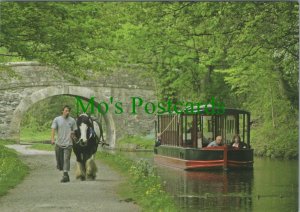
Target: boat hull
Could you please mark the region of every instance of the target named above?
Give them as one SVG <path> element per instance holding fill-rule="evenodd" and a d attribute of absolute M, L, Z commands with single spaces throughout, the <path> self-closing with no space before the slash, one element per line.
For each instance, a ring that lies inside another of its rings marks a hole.
<path fill-rule="evenodd" d="M 168 146 L 162 146 L 156 147 L 154 151 L 155 153 L 154 159 L 156 163 L 177 168 L 188 170 L 214 169 L 232 169 L 253 168 L 253 149 L 238 149 L 228 148 L 227 146 L 217 147 L 203 148 L 199 149 L 195 148 L 188 148 Z"/>

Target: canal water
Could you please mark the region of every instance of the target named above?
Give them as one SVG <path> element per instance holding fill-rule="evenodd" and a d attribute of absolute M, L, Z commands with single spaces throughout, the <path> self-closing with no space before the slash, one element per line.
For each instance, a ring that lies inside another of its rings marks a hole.
<path fill-rule="evenodd" d="M 256 157 L 254 161 L 254 167 L 253 171 L 230 171 L 226 172 L 220 171 L 185 171 L 162 166 L 156 164 L 160 176 L 165 186 L 165 190 L 171 194 L 175 199 L 182 211 L 250 211 L 267 212 L 271 211 L 286 212 L 294 212 L 298 211 L 298 161 L 294 160 L 282 160 Z M 133 158 L 143 158 L 148 160 L 153 163 L 153 153 L 132 153 L 127 155 Z"/>

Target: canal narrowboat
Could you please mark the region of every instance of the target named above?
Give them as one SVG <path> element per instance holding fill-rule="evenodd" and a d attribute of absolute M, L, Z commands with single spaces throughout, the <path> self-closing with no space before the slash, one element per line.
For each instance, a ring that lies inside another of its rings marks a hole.
<path fill-rule="evenodd" d="M 253 150 L 250 144 L 250 112 L 240 109 L 222 108 L 221 111 L 208 105 L 187 110 L 184 110 L 181 114 L 173 113 L 168 113 L 157 115 L 156 125 L 157 137 L 157 143 L 154 149 L 154 158 L 155 162 L 164 165 L 178 168 L 188 170 L 215 169 L 230 169 L 253 168 Z M 210 142 L 214 141 L 217 136 L 222 136 L 222 142 L 220 146 L 208 147 Z M 237 148 L 232 145 L 233 139 L 237 134 L 240 138 L 240 147 Z"/>

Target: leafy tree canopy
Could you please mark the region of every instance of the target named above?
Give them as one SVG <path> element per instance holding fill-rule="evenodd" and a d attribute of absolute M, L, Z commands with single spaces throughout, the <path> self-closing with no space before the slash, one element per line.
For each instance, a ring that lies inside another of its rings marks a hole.
<path fill-rule="evenodd" d="M 27 60 L 36 60 L 59 67 L 63 71 L 83 77 L 86 69 L 104 73 L 119 67 L 139 70 L 143 75 L 154 79 L 160 99 L 199 101 L 208 101 L 213 96 L 224 101 L 226 106 L 248 108 L 253 114 L 254 120 L 263 125 L 259 135 L 264 135 L 271 128 L 276 132 L 285 134 L 282 126 L 288 123 L 287 129 L 296 129 L 298 124 L 296 118 L 298 114 L 298 67 L 299 37 L 298 2 L 176 2 L 110 3 L 102 2 L 70 3 L 19 3 L 1 2 L 0 57 L 2 62 L 14 58 L 21 58 Z"/>

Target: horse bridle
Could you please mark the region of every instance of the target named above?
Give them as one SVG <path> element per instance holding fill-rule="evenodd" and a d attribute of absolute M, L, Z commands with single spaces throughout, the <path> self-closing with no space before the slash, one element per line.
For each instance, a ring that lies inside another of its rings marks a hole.
<path fill-rule="evenodd" d="M 86 146 L 87 146 L 88 141 L 94 136 L 96 138 L 96 142 L 98 146 L 101 142 L 102 148 L 104 145 L 108 146 L 110 145 L 104 142 L 106 141 L 104 141 L 102 133 L 100 132 L 101 134 L 99 139 L 97 135 L 96 132 L 95 134 L 93 122 L 94 120 L 89 116 L 88 115 L 88 119 L 91 124 L 91 126 L 88 126 L 88 130 L 92 131 L 91 132 L 89 138 L 87 140 L 85 145 L 82 145 L 80 141 L 81 140 L 77 138 L 75 134 L 76 141 L 73 137 L 72 139 L 74 143 L 75 140 L 75 144 L 78 144 L 83 147 Z M 100 128 L 102 126 L 98 124 L 100 123 L 96 123 L 99 125 Z M 101 137 L 102 139 L 101 141 L 100 139 Z"/>
<path fill-rule="evenodd" d="M 104 145 L 109 146 L 109 144 L 107 144 L 104 140 L 102 132 L 102 127 L 100 123 L 98 122 L 96 121 L 98 120 L 93 120 L 92 117 L 88 116 L 90 117 L 88 117 L 90 122 L 92 126 L 91 129 L 92 131 L 92 135 L 93 133 L 96 139 L 97 145 L 101 144 L 102 148 Z M 100 129 L 101 127 L 100 132 L 100 137 L 98 137 L 94 130 L 94 126 L 93 121 L 95 121 L 98 125 Z M 91 135 L 90 139 L 92 137 Z"/>

